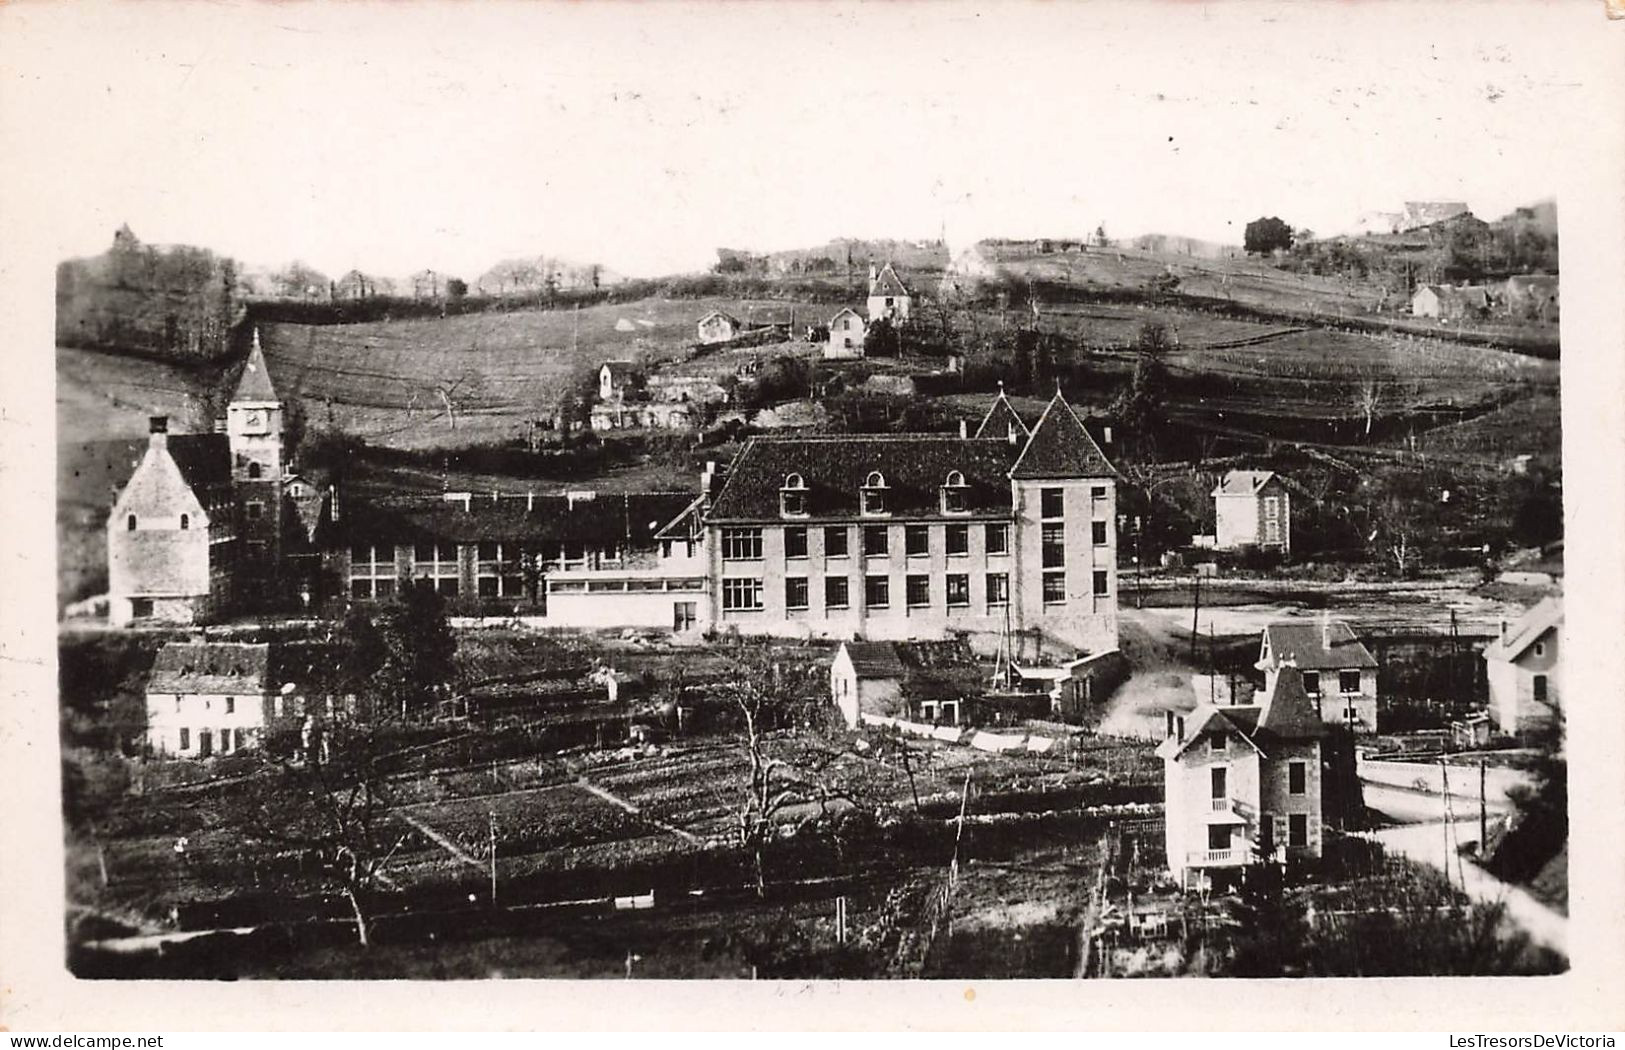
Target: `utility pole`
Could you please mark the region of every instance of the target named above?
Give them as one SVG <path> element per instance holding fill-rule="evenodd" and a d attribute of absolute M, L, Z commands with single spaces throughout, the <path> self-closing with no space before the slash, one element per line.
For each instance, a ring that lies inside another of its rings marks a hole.
<path fill-rule="evenodd" d="M 497 851 L 496 820 L 494 810 L 489 810 L 490 876 L 491 883 L 490 890 L 490 899 L 493 906 L 497 903 Z"/>
<path fill-rule="evenodd" d="M 1190 646 L 1190 658 L 1194 664 L 1199 619 L 1201 578 L 1199 570 L 1194 578 L 1193 589 L 1193 622 Z"/>
<path fill-rule="evenodd" d="M 1480 768 L 1480 825 L 1479 856 L 1481 860 L 1485 858 L 1488 843 L 1487 820 L 1487 797 L 1486 790 L 1487 768 L 1487 761 L 1482 757 L 1479 764 Z"/>

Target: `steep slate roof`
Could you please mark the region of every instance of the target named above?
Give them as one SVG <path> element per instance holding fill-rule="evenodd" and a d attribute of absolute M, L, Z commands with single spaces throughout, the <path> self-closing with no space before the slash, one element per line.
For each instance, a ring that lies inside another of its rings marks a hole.
<path fill-rule="evenodd" d="M 232 400 L 239 402 L 276 402 L 280 400 L 272 384 L 267 364 L 260 343 L 257 328 L 253 335 L 253 343 L 242 371 Z"/>
<path fill-rule="evenodd" d="M 724 320 L 737 327 L 740 323 L 740 321 L 727 312 L 720 310 L 714 310 L 700 319 L 698 324 L 702 325 L 714 318 L 719 318 Z"/>
<path fill-rule="evenodd" d="M 1498 638 L 1485 648 L 1483 655 L 1486 660 L 1513 661 L 1519 658 L 1529 647 L 1549 630 L 1565 622 L 1562 597 L 1554 596 L 1545 599 L 1531 608 L 1517 621 L 1508 628 L 1504 638 Z"/>
<path fill-rule="evenodd" d="M 809 518 L 854 518 L 860 515 L 860 491 L 871 471 L 880 471 L 887 484 L 886 506 L 891 518 L 940 514 L 940 490 L 950 471 L 960 470 L 966 482 L 966 505 L 969 512 L 1008 514 L 1012 508 L 1008 472 L 1019 448 L 1002 439 L 963 439 L 950 435 L 813 435 L 790 438 L 752 437 L 734 460 L 706 518 L 711 521 L 780 520 L 779 492 L 789 474 L 800 474 L 806 486 L 806 505 Z"/>
<path fill-rule="evenodd" d="M 858 678 L 869 679 L 903 679 L 908 671 L 899 658 L 895 647 L 892 643 L 851 641 L 842 643 L 842 649 L 846 652 Z"/>
<path fill-rule="evenodd" d="M 653 545 L 656 532 L 675 518 L 694 501 L 694 493 L 600 493 L 589 499 L 570 500 L 566 495 L 536 495 L 530 508 L 525 495 L 505 494 L 494 500 L 488 495 L 471 495 L 467 511 L 461 501 L 421 498 L 392 501 L 340 500 L 338 521 L 322 532 L 324 546 L 342 546 L 352 542 L 409 542 L 436 540 L 461 543 L 485 541 L 536 542 L 579 542 L 602 546 L 618 541 L 634 547 Z"/>
<path fill-rule="evenodd" d="M 1327 735 L 1328 730 L 1303 687 L 1301 673 L 1288 666 L 1278 675 L 1273 693 L 1263 698 L 1261 704 L 1220 706 L 1205 702 L 1198 704 L 1186 719 L 1186 736 L 1180 740 L 1169 737 L 1158 746 L 1156 753 L 1162 758 L 1177 758 L 1197 742 L 1205 732 L 1229 731 L 1237 735 L 1262 754 L 1267 754 L 1271 745 L 1280 741 L 1312 739 Z"/>
<path fill-rule="evenodd" d="M 1276 475 L 1271 471 L 1249 470 L 1233 470 L 1226 473 L 1211 495 L 1215 496 L 1226 495 L 1255 495 Z"/>
<path fill-rule="evenodd" d="M 158 652 L 146 687 L 149 693 L 216 694 L 262 694 L 269 691 L 270 644 L 261 643 L 206 642 L 169 642 Z"/>
<path fill-rule="evenodd" d="M 1044 411 L 1029 440 L 1011 471 L 1011 477 L 1019 479 L 1077 478 L 1084 477 L 1116 477 L 1117 472 L 1058 391 Z"/>
<path fill-rule="evenodd" d="M 1290 666 L 1279 669 L 1273 690 L 1262 699 L 1254 737 L 1262 743 L 1267 743 L 1270 738 L 1285 740 L 1312 738 L 1325 735 L 1327 730 L 1303 685 L 1301 670 Z"/>
<path fill-rule="evenodd" d="M 832 328 L 835 321 L 840 319 L 843 315 L 850 314 L 857 318 L 861 322 L 864 320 L 863 315 L 856 310 L 850 307 L 844 307 L 833 316 L 829 323 Z"/>
<path fill-rule="evenodd" d="M 1264 629 L 1264 636 L 1274 665 L 1279 666 L 1282 660 L 1291 657 L 1299 669 L 1308 670 L 1369 668 L 1378 668 L 1378 661 L 1359 640 L 1349 625 L 1342 621 L 1334 620 L 1329 622 L 1329 630 L 1324 633 L 1320 624 L 1312 622 L 1269 624 Z M 1329 633 L 1330 645 L 1325 644 Z"/>
<path fill-rule="evenodd" d="M 229 438 L 222 434 L 199 434 L 195 435 L 169 435 L 165 441 L 168 452 L 188 485 L 198 494 L 209 488 L 231 483 L 231 468 Z"/>
<path fill-rule="evenodd" d="M 1253 738 L 1259 709 L 1231 706 L 1221 707 L 1204 702 L 1197 705 L 1187 717 L 1184 739 L 1166 738 L 1156 749 L 1157 756 L 1165 758 L 1178 757 L 1200 740 L 1205 732 L 1229 732 L 1238 735 L 1256 750 L 1261 750 Z"/>
<path fill-rule="evenodd" d="M 1011 427 L 1024 438 L 1030 437 L 1031 431 L 1017 413 L 1001 388 L 974 435 L 977 438 L 1007 438 Z"/>
<path fill-rule="evenodd" d="M 879 272 L 870 285 L 869 296 L 877 296 L 908 297 L 910 294 L 904 286 L 897 274 L 892 263 L 888 262 Z"/>

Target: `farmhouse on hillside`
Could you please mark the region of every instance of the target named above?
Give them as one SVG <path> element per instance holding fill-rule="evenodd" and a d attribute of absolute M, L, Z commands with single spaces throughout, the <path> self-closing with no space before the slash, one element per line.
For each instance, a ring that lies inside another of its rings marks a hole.
<path fill-rule="evenodd" d="M 1561 597 L 1550 597 L 1537 604 L 1510 626 L 1503 620 L 1499 636 L 1486 647 L 1483 655 L 1488 679 L 1490 711 L 1498 731 L 1510 735 L 1519 735 L 1549 727 L 1561 709 L 1561 652 L 1564 616 L 1563 603 Z"/>
<path fill-rule="evenodd" d="M 1289 489 L 1281 475 L 1269 471 L 1249 470 L 1234 470 L 1226 473 L 1212 493 L 1215 506 L 1215 547 L 1232 550 L 1250 546 L 1287 555 L 1291 548 L 1291 497 Z"/>
<path fill-rule="evenodd" d="M 1322 772 L 1322 739 L 1328 732 L 1305 689 L 1299 672 L 1287 662 L 1275 676 L 1258 704 L 1225 706 L 1203 703 L 1186 715 L 1166 713 L 1166 737 L 1156 751 L 1165 763 L 1164 813 L 1167 860 L 1171 873 L 1185 888 L 1234 882 L 1243 868 L 1253 863 L 1303 864 L 1322 856 L 1324 816 Z"/>
<path fill-rule="evenodd" d="M 889 262 L 877 272 L 871 265 L 867 303 L 867 313 L 870 323 L 882 317 L 896 324 L 909 320 L 912 297 L 901 281 L 892 264 Z"/>
<path fill-rule="evenodd" d="M 1491 302 L 1487 288 L 1477 286 L 1421 285 L 1413 296 L 1412 311 L 1413 316 L 1434 318 L 1442 320 L 1459 320 L 1481 318 L 1489 313 Z"/>
<path fill-rule="evenodd" d="M 702 344 L 712 344 L 726 342 L 735 338 L 743 329 L 740 321 L 724 311 L 716 310 L 706 315 L 697 323 L 698 341 Z"/>
<path fill-rule="evenodd" d="M 1265 672 L 1265 691 L 1273 689 L 1283 667 L 1292 666 L 1304 692 L 1316 706 L 1320 719 L 1328 725 L 1345 726 L 1360 734 L 1375 734 L 1378 727 L 1378 662 L 1348 624 L 1323 614 L 1318 623 L 1274 623 L 1263 628 L 1260 657 L 1255 666 Z"/>
<path fill-rule="evenodd" d="M 863 358 L 865 351 L 864 343 L 866 332 L 866 324 L 862 316 L 850 308 L 843 308 L 831 320 L 828 326 L 828 339 L 823 351 L 823 359 L 834 360 Z"/>
<path fill-rule="evenodd" d="M 705 491 L 706 577 L 718 627 L 744 633 L 879 640 L 939 638 L 956 633 L 994 642 L 1009 629 L 1039 638 L 1073 657 L 1117 648 L 1115 517 L 1116 472 L 1066 401 L 1057 393 L 1025 441 L 943 435 L 859 435 L 753 438 Z"/>
<path fill-rule="evenodd" d="M 290 520 L 284 456 L 284 407 L 272 384 L 257 332 L 223 422 L 223 433 L 171 436 L 167 417 L 152 417 L 147 451 L 115 501 L 107 526 L 110 620 L 115 626 L 148 619 L 182 623 L 198 623 L 237 607 L 268 607 L 287 599 L 294 582 L 287 577 L 288 557 L 303 550 L 302 530 L 284 527 Z"/>

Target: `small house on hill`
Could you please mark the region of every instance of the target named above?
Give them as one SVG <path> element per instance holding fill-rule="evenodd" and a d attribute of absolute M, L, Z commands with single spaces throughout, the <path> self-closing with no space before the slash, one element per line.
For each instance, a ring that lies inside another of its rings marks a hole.
<path fill-rule="evenodd" d="M 1350 726 L 1357 733 L 1374 734 L 1378 728 L 1377 661 L 1347 623 L 1324 616 L 1316 623 L 1274 623 L 1263 628 L 1260 658 L 1255 666 L 1265 672 L 1265 690 L 1271 690 L 1284 667 L 1292 667 L 1306 694 L 1317 707 L 1321 720 L 1330 725 Z"/>
<path fill-rule="evenodd" d="M 1215 505 L 1216 546 L 1221 549 L 1237 549 L 1248 545 L 1289 555 L 1291 546 L 1291 494 L 1282 476 L 1270 471 L 1234 470 L 1226 473 L 1212 493 Z"/>
<path fill-rule="evenodd" d="M 867 303 L 868 318 L 871 322 L 881 317 L 894 322 L 905 322 L 909 319 L 912 297 L 897 274 L 892 264 L 888 263 L 877 272 L 871 266 Z"/>
<path fill-rule="evenodd" d="M 1552 723 L 1561 707 L 1561 650 L 1564 616 L 1562 598 L 1550 597 L 1533 607 L 1513 624 L 1502 623 L 1500 634 L 1484 651 L 1490 698 L 1490 711 L 1499 732 L 1516 735 L 1544 728 Z"/>
<path fill-rule="evenodd" d="M 898 656 L 897 647 L 889 642 L 842 642 L 832 663 L 830 671 L 831 699 L 842 713 L 849 728 L 857 728 L 863 714 L 897 717 L 903 714 L 902 686 L 908 672 Z"/>
<path fill-rule="evenodd" d="M 705 315 L 697 324 L 698 341 L 702 344 L 712 344 L 724 342 L 734 339 L 743 328 L 740 321 L 724 311 L 718 310 Z"/>
<path fill-rule="evenodd" d="M 824 360 L 861 359 L 865 353 L 864 343 L 867 325 L 863 317 L 856 311 L 850 308 L 844 308 L 831 319 L 828 328 L 829 336 L 823 352 Z"/>
<path fill-rule="evenodd" d="M 602 402 L 625 401 L 635 389 L 640 377 L 638 370 L 631 361 L 609 361 L 602 364 L 599 370 L 599 397 Z"/>

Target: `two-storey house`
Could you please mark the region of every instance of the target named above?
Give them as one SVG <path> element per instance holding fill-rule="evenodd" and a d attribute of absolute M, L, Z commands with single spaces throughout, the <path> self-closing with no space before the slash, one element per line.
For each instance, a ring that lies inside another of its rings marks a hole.
<path fill-rule="evenodd" d="M 1265 690 L 1271 689 L 1282 666 L 1290 662 L 1300 675 L 1305 692 L 1316 706 L 1321 720 L 1329 725 L 1346 726 L 1360 734 L 1375 734 L 1378 729 L 1378 662 L 1347 623 L 1323 615 L 1316 623 L 1279 623 L 1267 625 L 1262 632 L 1260 656 L 1255 666 L 1265 673 Z"/>
<path fill-rule="evenodd" d="M 875 640 L 937 638 L 963 633 L 984 649 L 1013 632 L 1024 632 L 1081 654 L 1117 648 L 1115 515 L 1116 472 L 1063 397 L 1056 395 L 1031 433 L 972 438 L 944 435 L 854 435 L 751 439 L 704 495 L 705 572 L 715 627 L 750 634 Z"/>
<path fill-rule="evenodd" d="M 1234 470 L 1226 473 L 1212 493 L 1215 507 L 1215 543 L 1219 549 L 1234 549 L 1250 546 L 1287 555 L 1291 548 L 1291 493 L 1283 478 L 1272 471 Z"/>
<path fill-rule="evenodd" d="M 1556 719 L 1561 708 L 1561 654 L 1564 614 L 1562 598 L 1553 596 L 1530 608 L 1515 624 L 1502 623 L 1499 636 L 1486 647 L 1483 655 L 1487 674 L 1491 715 L 1498 731 L 1512 736 L 1545 729 Z"/>
<path fill-rule="evenodd" d="M 867 313 L 870 321 L 884 318 L 894 323 L 906 322 L 910 316 L 912 297 L 889 261 L 878 272 L 871 266 L 867 302 Z"/>
<path fill-rule="evenodd" d="M 260 748 L 268 731 L 281 730 L 298 734 L 308 723 L 323 723 L 357 713 L 355 697 L 332 687 L 336 656 L 324 645 L 301 643 L 253 643 L 205 641 L 167 643 L 157 654 L 146 685 L 146 746 L 150 753 L 163 757 L 206 759 Z"/>
<path fill-rule="evenodd" d="M 1247 865 L 1266 862 L 1307 863 L 1322 856 L 1323 829 L 1322 738 L 1328 733 L 1304 687 L 1298 670 L 1284 663 L 1257 704 L 1221 706 L 1203 702 L 1186 715 L 1167 713 L 1167 735 L 1156 751 L 1165 763 L 1165 842 L 1169 870 L 1187 888 L 1232 882 Z"/>

